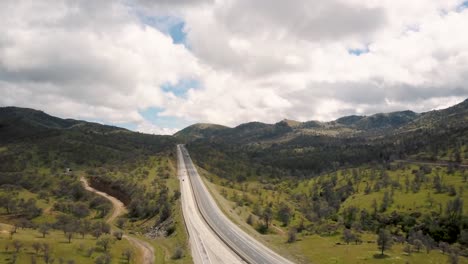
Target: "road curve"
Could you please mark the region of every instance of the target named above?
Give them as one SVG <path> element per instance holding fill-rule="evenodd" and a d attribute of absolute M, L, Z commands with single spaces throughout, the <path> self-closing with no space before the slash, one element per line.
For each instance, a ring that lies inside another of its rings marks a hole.
<path fill-rule="evenodd" d="M 97 190 L 90 186 L 86 178 L 82 177 L 81 176 L 80 181 L 81 181 L 83 186 L 86 190 L 97 194 L 105 198 L 111 202 L 113 206 L 113 210 L 111 215 L 106 219 L 106 222 L 110 224 L 118 217 L 123 214 L 126 213 L 126 209 L 124 205 L 121 201 L 114 197 L 109 195 L 108 194 Z"/>
<path fill-rule="evenodd" d="M 105 198 L 111 202 L 113 206 L 113 211 L 111 215 L 105 221 L 110 224 L 118 217 L 123 214 L 127 211 L 124 205 L 121 201 L 116 198 L 105 193 L 97 190 L 90 186 L 87 180 L 83 177 L 81 177 L 80 180 L 83 186 L 86 190 L 97 194 Z M 148 243 L 139 239 L 130 236 L 124 235 L 123 238 L 127 239 L 129 242 L 139 248 L 141 252 L 143 260 L 143 264 L 154 264 L 155 260 L 154 255 L 154 248 Z"/>
<path fill-rule="evenodd" d="M 252 264 L 288 264 L 293 263 L 286 259 L 265 246 L 250 236 L 229 220 L 221 211 L 211 196 L 198 173 L 186 149 L 183 145 L 178 145 L 177 147 L 181 154 L 183 162 L 187 171 L 198 208 L 205 221 L 224 243 L 228 246 L 240 257 L 246 262 Z"/>

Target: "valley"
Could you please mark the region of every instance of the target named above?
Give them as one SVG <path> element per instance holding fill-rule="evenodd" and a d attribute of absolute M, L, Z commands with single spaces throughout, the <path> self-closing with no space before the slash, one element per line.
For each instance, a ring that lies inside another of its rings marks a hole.
<path fill-rule="evenodd" d="M 0 109 L 0 228 L 0 263 L 23 263 L 50 258 L 65 263 L 221 263 L 274 263 L 363 263 L 434 263 L 467 263 L 468 228 L 466 218 L 468 147 L 468 100 L 449 108 L 425 113 L 405 111 L 369 116 L 350 116 L 328 122 L 283 120 L 275 124 L 252 122 L 232 128 L 209 124 L 195 124 L 171 136 L 159 136 L 136 133 L 125 129 L 82 121 L 57 118 L 35 110 L 10 107 Z"/>

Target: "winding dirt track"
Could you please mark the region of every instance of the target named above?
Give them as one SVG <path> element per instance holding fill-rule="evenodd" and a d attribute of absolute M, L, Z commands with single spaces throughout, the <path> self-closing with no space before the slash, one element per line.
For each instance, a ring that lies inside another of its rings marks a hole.
<path fill-rule="evenodd" d="M 86 190 L 97 194 L 107 199 L 112 203 L 113 207 L 113 211 L 111 215 L 107 218 L 106 222 L 110 224 L 118 217 L 123 214 L 127 211 L 124 205 L 121 201 L 116 198 L 105 193 L 97 190 L 91 187 L 88 182 L 84 177 L 81 177 L 80 180 L 82 182 L 83 186 Z M 127 239 L 131 243 L 140 249 L 142 256 L 144 264 L 154 264 L 155 261 L 154 256 L 154 248 L 148 243 L 144 241 L 130 236 L 124 235 L 123 238 Z"/>

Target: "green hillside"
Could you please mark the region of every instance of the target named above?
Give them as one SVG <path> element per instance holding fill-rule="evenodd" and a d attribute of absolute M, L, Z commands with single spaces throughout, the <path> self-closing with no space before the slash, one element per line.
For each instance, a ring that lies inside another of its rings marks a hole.
<path fill-rule="evenodd" d="M 74 263 L 94 263 L 100 258 L 110 257 L 113 262 L 126 262 L 122 252 L 131 250 L 135 264 L 140 257 L 138 249 L 126 240 L 121 240 L 114 236 L 111 229 L 119 228 L 128 234 L 148 234 L 156 249 L 158 263 L 172 262 L 171 257 L 176 248 L 183 248 L 187 257 L 173 261 L 179 263 L 191 262 L 186 247 L 186 234 L 181 217 L 178 187 L 175 170 L 175 139 L 169 136 L 159 136 L 143 134 L 116 127 L 83 121 L 57 118 L 36 110 L 12 107 L 0 108 L 0 263 L 30 263 L 31 259 L 44 260 L 46 254 L 57 261 L 74 261 Z M 79 180 L 81 176 L 87 178 L 95 188 L 109 192 L 122 200 L 130 211 L 115 223 L 108 224 L 104 221 L 113 207 L 108 201 L 85 190 Z M 103 250 L 99 245 L 100 238 L 108 236 L 111 242 L 110 250 Z M 51 234 L 42 239 L 41 229 L 45 229 Z M 36 253 L 32 246 L 40 242 L 41 249 Z M 15 243 L 23 244 L 18 253 L 14 247 Z M 72 241 L 67 243 L 69 233 Z M 155 228 L 161 232 L 154 234 Z M 44 243 L 49 249 L 45 252 Z"/>
<path fill-rule="evenodd" d="M 208 139 L 197 139 L 187 145 L 192 157 L 199 166 L 218 202 L 229 216 L 248 231 L 284 254 L 292 257 L 301 263 L 427 263 L 441 263 L 449 261 L 467 263 L 468 230 L 467 183 L 468 174 L 465 170 L 468 159 L 468 100 L 450 108 L 418 114 L 408 111 L 368 116 L 349 116 L 327 123 L 314 122 L 305 124 L 282 122 L 272 125 L 251 123 L 231 129 Z M 386 230 L 394 245 L 385 255 L 379 254 L 376 241 L 379 230 Z M 243 133 L 235 133 L 236 128 Z"/>
<path fill-rule="evenodd" d="M 195 124 L 180 131 L 173 136 L 156 136 L 134 132 L 121 128 L 83 121 L 57 118 L 36 110 L 12 107 L 0 107 L 0 262 L 25 261 L 29 258 L 44 259 L 48 253 L 57 260 L 93 263 L 99 258 L 110 258 L 114 261 L 125 262 L 121 250 L 134 252 L 134 262 L 139 260 L 135 246 L 113 236 L 110 227 L 128 234 L 137 234 L 155 247 L 157 263 L 190 263 L 187 240 L 181 216 L 176 168 L 175 144 L 185 143 L 219 204 L 230 217 L 257 238 L 300 263 L 412 263 L 457 261 L 467 264 L 468 226 L 466 198 L 468 153 L 468 100 L 449 108 L 423 113 L 405 111 L 364 116 L 348 116 L 329 122 L 283 120 L 274 124 L 251 122 L 231 128 L 212 124 Z M 128 213 L 109 224 L 104 223 L 112 207 L 108 201 L 83 189 L 79 177 L 85 177 L 96 188 L 119 198 L 128 207 Z M 378 233 L 393 241 L 393 246 L 380 255 L 376 242 Z M 97 244 L 101 236 L 110 236 L 112 243 L 109 251 Z M 182 259 L 172 259 L 173 252 L 182 249 L 185 253 Z M 36 243 L 54 250 L 34 249 Z M 49 234 L 43 239 L 40 231 L 46 229 Z"/>

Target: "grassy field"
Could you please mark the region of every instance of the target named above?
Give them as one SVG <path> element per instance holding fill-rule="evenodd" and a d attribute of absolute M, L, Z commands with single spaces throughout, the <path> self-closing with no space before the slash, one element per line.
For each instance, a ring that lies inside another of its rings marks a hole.
<path fill-rule="evenodd" d="M 403 252 L 403 245 L 399 244 L 393 246 L 391 250 L 385 252 L 385 258 L 380 258 L 380 254 L 374 242 L 370 243 L 363 243 L 359 245 L 349 244 L 345 245 L 338 235 L 329 237 L 316 235 L 309 236 L 300 236 L 298 241 L 292 244 L 276 241 L 275 243 L 284 247 L 288 251 L 297 256 L 301 262 L 308 263 L 339 264 L 380 263 L 390 264 L 391 263 L 399 263 L 430 264 L 447 263 L 448 257 L 437 250 L 433 250 L 428 255 L 423 249 L 420 253 L 414 252 L 410 255 Z M 375 241 L 376 236 L 373 234 L 364 234 L 363 239 L 369 241 Z M 467 258 L 459 257 L 459 263 L 468 263 Z M 341 246 L 336 244 L 341 242 Z"/>
<path fill-rule="evenodd" d="M 17 241 L 23 244 L 17 254 L 17 259 L 16 263 L 31 263 L 31 258 L 37 257 L 37 263 L 43 263 L 43 251 L 36 254 L 33 248 L 33 243 L 45 243 L 49 245 L 51 254 L 55 260 L 55 263 L 59 263 L 59 259 L 66 261 L 72 260 L 79 264 L 95 263 L 95 259 L 104 253 L 103 249 L 96 245 L 97 240 L 88 234 L 83 238 L 79 235 L 74 236 L 69 244 L 62 231 L 51 231 L 44 239 L 38 231 L 30 229 L 18 229 L 11 240 L 9 232 L 13 227 L 9 225 L 0 224 L 0 263 L 10 263 L 16 250 L 13 244 Z M 136 249 L 126 240 L 119 240 L 113 239 L 109 252 L 112 258 L 112 263 L 128 263 L 122 256 L 122 252 L 126 249 L 130 249 L 136 252 Z M 94 248 L 93 252 L 89 257 L 87 254 L 91 248 Z M 136 258 L 130 263 L 138 263 Z"/>

